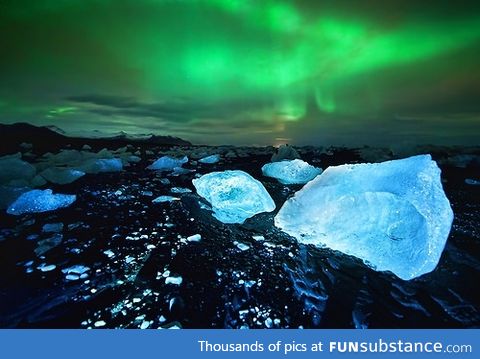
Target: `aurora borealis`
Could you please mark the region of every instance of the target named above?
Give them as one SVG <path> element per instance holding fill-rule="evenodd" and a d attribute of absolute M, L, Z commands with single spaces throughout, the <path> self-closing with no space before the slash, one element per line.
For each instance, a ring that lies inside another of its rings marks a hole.
<path fill-rule="evenodd" d="M 39 125 L 55 125 L 69 132 L 88 131 L 171 134 L 199 144 L 274 144 L 283 143 L 324 145 L 337 144 L 477 144 L 480 133 L 480 4 L 476 1 L 360 1 L 146 0 L 8 0 L 0 2 L 0 121 L 5 124 L 21 121 Z"/>

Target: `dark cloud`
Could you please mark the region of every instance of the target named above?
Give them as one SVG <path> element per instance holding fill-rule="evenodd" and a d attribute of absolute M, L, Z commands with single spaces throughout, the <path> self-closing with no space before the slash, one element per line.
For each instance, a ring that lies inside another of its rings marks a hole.
<path fill-rule="evenodd" d="M 66 97 L 65 100 L 77 104 L 83 104 L 88 106 L 83 109 L 92 113 L 104 116 L 146 117 L 179 121 L 186 122 L 196 119 L 209 118 L 223 118 L 232 117 L 232 114 L 237 114 L 257 109 L 263 106 L 272 106 L 272 100 L 259 98 L 255 100 L 244 101 L 246 100 L 225 101 L 207 104 L 184 98 L 171 101 L 164 101 L 152 103 L 143 102 L 138 100 L 133 97 L 98 94 L 90 94 L 92 95 L 72 96 Z M 244 127 L 241 122 L 234 125 L 239 128 Z"/>
<path fill-rule="evenodd" d="M 139 101 L 133 97 L 129 97 L 108 95 L 87 95 L 83 96 L 71 96 L 66 98 L 66 100 L 76 103 L 95 105 L 87 110 L 93 113 L 108 116 L 148 117 L 164 119 L 170 119 L 182 121 L 188 121 L 196 117 L 201 117 L 210 116 L 222 111 L 217 107 L 209 106 L 189 101 L 147 103 Z"/>

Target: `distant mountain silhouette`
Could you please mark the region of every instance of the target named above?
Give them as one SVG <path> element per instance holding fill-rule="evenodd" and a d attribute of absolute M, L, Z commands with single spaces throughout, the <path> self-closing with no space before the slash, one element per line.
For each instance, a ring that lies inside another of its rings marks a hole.
<path fill-rule="evenodd" d="M 62 130 L 55 126 L 36 126 L 26 123 L 17 123 L 9 125 L 0 124 L 0 154 L 4 154 L 16 152 L 20 150 L 20 144 L 25 143 L 33 144 L 33 151 L 37 153 L 44 153 L 50 151 L 56 151 L 62 148 L 70 147 L 78 149 L 86 144 L 90 146 L 94 149 L 123 147 L 128 144 L 140 146 L 144 145 L 153 146 L 163 146 L 167 147 L 171 146 L 180 145 L 186 146 L 191 145 L 191 143 L 177 137 L 152 135 L 140 137 L 131 136 L 122 131 L 121 133 L 112 137 L 98 137 L 94 138 L 80 137 L 68 137 Z"/>

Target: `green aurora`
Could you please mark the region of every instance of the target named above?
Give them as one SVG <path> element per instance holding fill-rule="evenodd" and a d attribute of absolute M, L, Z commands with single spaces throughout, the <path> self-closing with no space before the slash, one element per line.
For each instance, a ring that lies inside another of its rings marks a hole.
<path fill-rule="evenodd" d="M 55 125 L 69 132 L 91 131 L 172 134 L 200 144 L 279 144 L 350 145 L 477 144 L 480 134 L 480 1 L 366 1 L 140 0 L 8 0 L 0 2 L 0 121 L 5 124 L 21 121 L 41 125 Z"/>

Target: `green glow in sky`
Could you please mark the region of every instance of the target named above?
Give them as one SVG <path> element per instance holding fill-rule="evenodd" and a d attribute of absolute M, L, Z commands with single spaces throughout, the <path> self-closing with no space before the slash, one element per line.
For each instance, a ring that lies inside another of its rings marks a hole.
<path fill-rule="evenodd" d="M 0 41 L 5 54 L 0 61 L 0 74 L 5 79 L 0 86 L 0 96 L 5 99 L 9 121 L 16 120 L 26 107 L 31 109 L 30 121 L 36 123 L 56 120 L 59 127 L 74 128 L 98 126 L 110 130 L 157 131 L 170 133 L 193 139 L 206 137 L 200 127 L 205 123 L 215 124 L 223 131 L 225 142 L 242 143 L 249 137 L 237 132 L 239 128 L 245 128 L 255 143 L 272 143 L 277 136 L 301 143 L 325 140 L 325 130 L 340 137 L 364 129 L 367 119 L 385 118 L 385 125 L 400 115 L 416 116 L 422 124 L 436 114 L 439 118 L 462 113 L 470 120 L 478 116 L 478 106 L 473 103 L 473 94 L 479 87 L 478 63 L 480 36 L 480 14 L 475 3 L 460 10 L 455 5 L 431 1 L 413 2 L 367 0 L 361 4 L 340 1 L 232 0 L 144 0 L 136 1 L 90 0 L 34 1 L 22 3 L 7 0 L 0 14 L 0 22 L 8 36 Z M 447 141 L 438 134 L 433 133 L 432 141 Z"/>

